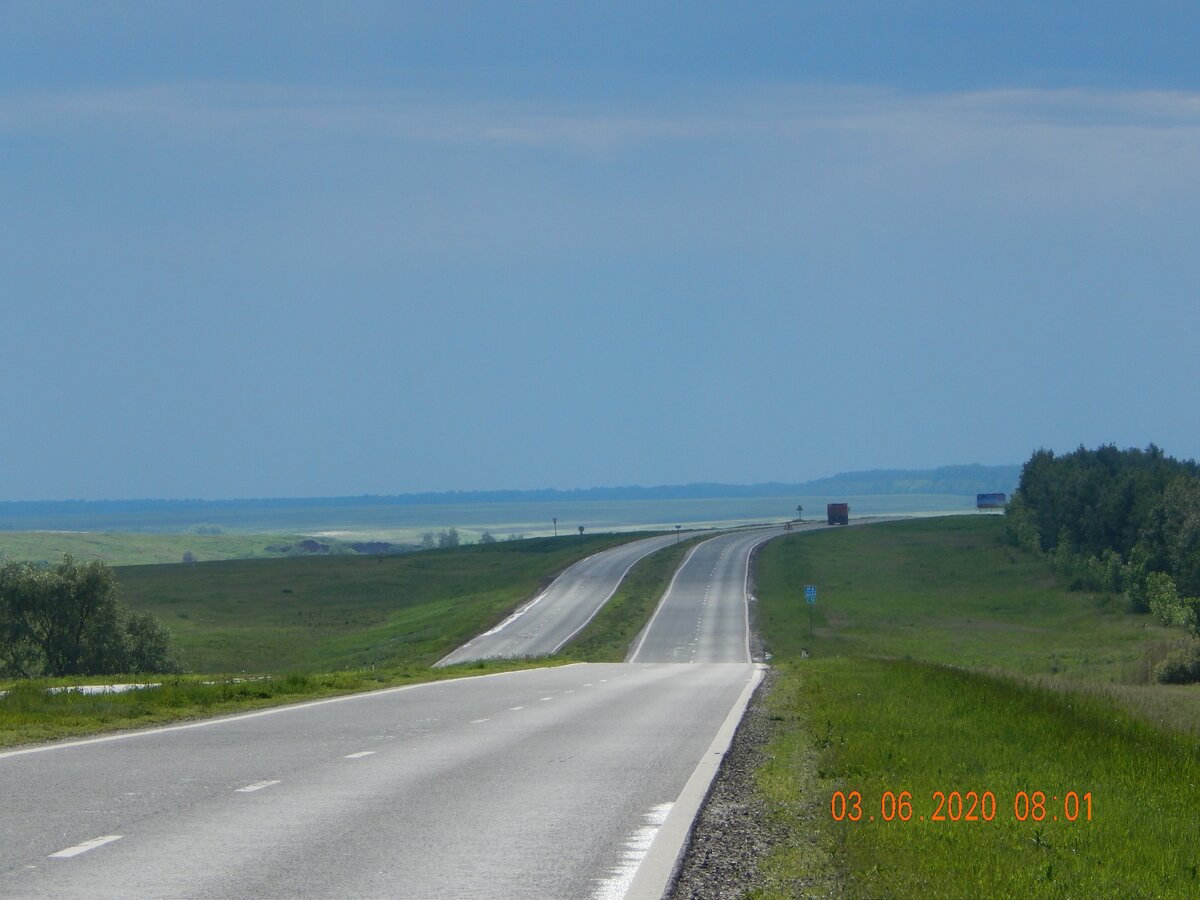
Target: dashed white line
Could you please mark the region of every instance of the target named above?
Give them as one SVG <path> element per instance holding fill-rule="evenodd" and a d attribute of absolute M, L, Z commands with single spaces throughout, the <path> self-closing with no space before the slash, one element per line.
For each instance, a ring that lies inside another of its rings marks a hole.
<path fill-rule="evenodd" d="M 515 706 L 508 709 L 511 711 L 518 711 L 524 709 L 524 706 Z"/>
<path fill-rule="evenodd" d="M 490 721 L 490 718 L 485 717 L 470 721 L 470 724 L 479 724 L 484 723 Z"/>
<path fill-rule="evenodd" d="M 258 782 L 236 789 L 235 792 L 248 793 L 258 791 L 271 786 L 281 783 L 280 780 L 267 780 Z"/>
<path fill-rule="evenodd" d="M 356 759 L 363 758 L 367 756 L 372 755 L 376 753 L 376 751 L 362 751 L 358 752 L 349 754 L 344 757 L 346 759 Z"/>
<path fill-rule="evenodd" d="M 49 858 L 70 858 L 92 850 L 96 848 L 121 839 L 123 835 L 108 835 L 92 839 L 49 855 Z"/>
<path fill-rule="evenodd" d="M 540 698 L 541 701 L 549 701 L 553 699 L 552 697 L 549 696 Z"/>

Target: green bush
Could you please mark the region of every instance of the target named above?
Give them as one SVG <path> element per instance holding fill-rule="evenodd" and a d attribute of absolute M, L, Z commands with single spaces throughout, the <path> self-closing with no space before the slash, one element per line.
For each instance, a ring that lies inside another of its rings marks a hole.
<path fill-rule="evenodd" d="M 1166 684 L 1188 684 L 1200 682 L 1200 642 L 1195 642 L 1187 647 L 1171 651 L 1164 660 L 1157 665 L 1154 670 L 1154 678 L 1156 682 Z"/>

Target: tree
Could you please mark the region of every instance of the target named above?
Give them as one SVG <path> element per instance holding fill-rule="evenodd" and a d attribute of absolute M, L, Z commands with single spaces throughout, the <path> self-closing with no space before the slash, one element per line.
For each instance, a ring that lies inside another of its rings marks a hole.
<path fill-rule="evenodd" d="M 441 532 L 438 537 L 438 547 L 444 549 L 458 547 L 460 544 L 460 537 L 456 527 L 452 527 L 446 531 Z"/>
<path fill-rule="evenodd" d="M 434 532 L 430 531 L 423 532 L 421 543 L 420 545 L 421 549 L 433 549 L 436 545 Z"/>
<path fill-rule="evenodd" d="M 171 657 L 169 633 L 150 615 L 133 613 L 118 602 L 116 581 L 111 569 L 100 562 L 80 563 L 68 555 L 55 567 L 41 567 L 14 561 L 0 566 L 0 668 L 18 676 L 100 674 L 123 672 L 172 671 L 177 668 Z"/>
<path fill-rule="evenodd" d="M 579 528 L 578 529 L 580 536 L 582 536 L 585 530 L 585 526 L 581 525 L 577 527 Z"/>
<path fill-rule="evenodd" d="M 183 553 L 182 558 L 182 562 L 188 565 L 192 565 L 196 563 L 197 559 L 195 555 L 192 551 L 188 550 Z"/>
<path fill-rule="evenodd" d="M 496 538 L 490 531 L 486 530 L 480 535 L 480 544 L 491 544 L 496 542 Z"/>

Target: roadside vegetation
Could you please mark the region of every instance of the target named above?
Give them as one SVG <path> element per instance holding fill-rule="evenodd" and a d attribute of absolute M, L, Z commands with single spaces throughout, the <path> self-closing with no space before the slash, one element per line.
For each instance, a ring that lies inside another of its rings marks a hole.
<path fill-rule="evenodd" d="M 119 676 L 0 681 L 0 744 L 7 745 L 118 728 L 134 727 L 385 686 L 556 663 L 548 660 L 472 663 L 432 670 L 432 663 L 474 635 L 494 625 L 579 558 L 645 535 L 600 534 L 480 544 L 394 556 L 328 556 L 128 567 L 115 570 L 115 580 L 132 615 L 153 616 L 170 630 L 178 664 L 193 675 L 159 677 L 152 666 Z M 46 688 L 117 682 L 156 683 L 153 689 L 95 695 L 68 691 L 47 694 Z"/>
<path fill-rule="evenodd" d="M 1152 684 L 1153 665 L 1178 632 L 1130 609 L 1122 596 L 1102 591 L 1068 591 L 1046 558 L 1006 543 L 1001 517 L 981 516 L 912 521 L 794 535 L 774 541 L 760 552 L 756 569 L 757 622 L 778 673 L 767 702 L 773 731 L 756 784 L 789 838 L 760 863 L 758 897 L 827 895 L 913 897 L 1195 896 L 1200 890 L 1200 850 L 1195 840 L 1194 803 L 1200 770 L 1200 688 Z M 966 821 L 973 792 L 996 798 L 991 821 Z M 819 588 L 811 635 L 803 585 Z M 949 798 L 937 822 L 938 790 Z M 856 802 L 862 809 L 860 821 L 850 822 Z M 849 803 L 836 806 L 835 791 Z"/>
<path fill-rule="evenodd" d="M 1176 627 L 1191 637 L 1166 657 L 1155 671 L 1156 680 L 1166 683 L 1200 682 L 1200 594 L 1200 467 L 1195 462 L 1174 460 L 1152 445 L 1144 451 L 1103 446 L 1094 451 L 1082 448 L 1061 457 L 1043 449 L 1035 453 L 1025 467 L 1006 519 L 1006 531 L 1011 542 L 1036 554 L 1046 554 L 1071 588 L 1122 593 L 1133 611 L 1150 612 L 1160 624 Z"/>

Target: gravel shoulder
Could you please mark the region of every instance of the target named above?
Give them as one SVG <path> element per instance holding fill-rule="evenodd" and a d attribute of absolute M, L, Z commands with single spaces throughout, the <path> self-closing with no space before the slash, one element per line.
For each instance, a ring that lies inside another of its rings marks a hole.
<path fill-rule="evenodd" d="M 772 823 L 765 801 L 754 791 L 754 771 L 764 759 L 764 748 L 771 735 L 771 722 L 765 699 L 775 678 L 775 672 L 769 670 L 750 703 L 695 823 L 679 870 L 667 896 L 679 900 L 740 898 L 757 886 L 757 867 L 760 860 L 785 837 L 781 825 Z"/>

